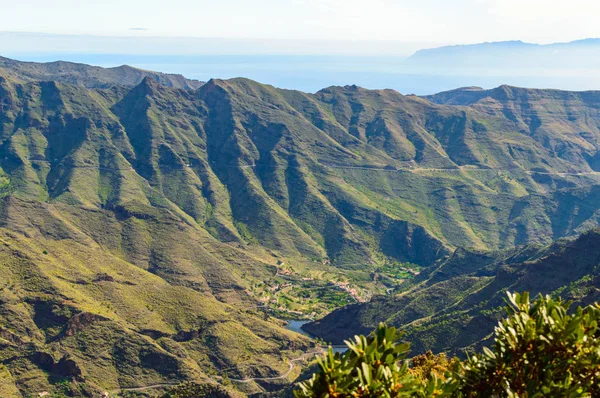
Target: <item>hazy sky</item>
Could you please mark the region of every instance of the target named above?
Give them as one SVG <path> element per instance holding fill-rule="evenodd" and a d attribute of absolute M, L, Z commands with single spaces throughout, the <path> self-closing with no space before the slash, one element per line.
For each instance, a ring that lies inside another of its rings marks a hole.
<path fill-rule="evenodd" d="M 546 43 L 600 36 L 600 1 L 594 0 L 252 0 L 54 0 L 0 0 L 2 19 L 0 30 L 5 31 L 122 36 L 183 36 L 216 38 L 329 40 L 414 42 L 447 44 L 518 39 L 531 42 Z"/>

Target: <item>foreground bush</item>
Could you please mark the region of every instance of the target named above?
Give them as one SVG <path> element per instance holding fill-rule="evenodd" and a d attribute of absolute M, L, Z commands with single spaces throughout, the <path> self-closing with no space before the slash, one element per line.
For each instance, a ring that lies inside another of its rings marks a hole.
<path fill-rule="evenodd" d="M 321 371 L 313 375 L 311 379 L 299 384 L 299 388 L 295 393 L 297 398 L 322 397 L 354 397 L 358 398 L 424 396 L 448 396 L 452 388 L 449 382 L 443 383 L 434 376 L 425 384 L 408 372 L 408 363 L 405 359 L 410 345 L 398 342 L 400 335 L 396 328 L 380 325 L 377 330 L 367 337 L 363 336 L 356 336 L 353 342 L 346 342 L 349 348 L 344 354 L 334 354 L 330 347 L 327 355 L 318 361 Z"/>
<path fill-rule="evenodd" d="M 427 354 L 416 358 L 416 366 L 410 372 L 406 358 L 409 346 L 398 342 L 400 335 L 395 328 L 382 325 L 368 337 L 356 336 L 353 342 L 347 342 L 349 349 L 344 355 L 334 354 L 330 349 L 327 355 L 318 361 L 320 369 L 310 380 L 300 383 L 295 395 L 299 398 L 402 397 L 508 397 L 521 398 L 544 397 L 600 397 L 600 333 L 597 325 L 600 320 L 600 307 L 596 305 L 577 309 L 571 314 L 567 313 L 571 303 L 540 296 L 532 305 L 527 294 L 508 294 L 508 317 L 499 323 L 495 331 L 495 341 L 491 349 L 485 348 L 481 354 L 474 355 L 462 363 Z M 449 368 L 443 377 L 437 377 L 441 370 Z"/>
<path fill-rule="evenodd" d="M 600 307 L 596 305 L 576 309 L 574 313 L 568 314 L 570 303 L 541 296 L 531 305 L 528 293 L 521 294 L 509 294 L 508 317 L 497 326 L 495 332 L 495 342 L 491 349 L 484 349 L 483 353 L 469 358 L 463 365 L 461 371 L 457 374 L 461 386 L 460 391 L 464 396 L 475 397 L 486 397 L 494 395 L 513 397 L 600 397 L 600 336 L 598 325 L 600 318 Z"/>

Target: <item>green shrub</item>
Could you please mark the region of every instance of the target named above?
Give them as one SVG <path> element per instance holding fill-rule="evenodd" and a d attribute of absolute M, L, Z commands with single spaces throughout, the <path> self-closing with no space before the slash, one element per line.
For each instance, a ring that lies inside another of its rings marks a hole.
<path fill-rule="evenodd" d="M 499 323 L 495 331 L 495 342 L 491 349 L 484 348 L 484 352 L 468 359 L 457 374 L 460 384 L 460 392 L 466 397 L 480 397 L 501 396 L 526 398 L 535 397 L 600 397 L 600 336 L 598 325 L 600 318 L 600 308 L 597 304 L 583 308 L 579 307 L 571 314 L 567 313 L 571 303 L 540 296 L 531 305 L 528 293 L 518 294 L 508 293 L 508 317 Z"/>
<path fill-rule="evenodd" d="M 550 397 L 600 397 L 600 308 L 597 304 L 577 309 L 569 315 L 570 302 L 539 296 L 534 303 L 530 302 L 528 293 L 518 294 L 508 293 L 508 317 L 500 322 L 495 331 L 495 340 L 491 349 L 485 347 L 482 353 L 473 356 L 462 362 L 429 353 L 413 359 L 413 368 L 409 369 L 406 359 L 409 345 L 398 343 L 400 335 L 396 328 L 381 325 L 368 337 L 356 336 L 353 342 L 347 342 L 349 350 L 342 355 L 333 353 L 331 348 L 326 356 L 318 361 L 320 369 L 310 380 L 300 383 L 295 394 L 297 398 L 307 398 L 436 397 L 506 397 L 517 398 Z"/>
<path fill-rule="evenodd" d="M 411 358 L 409 372 L 419 380 L 426 380 L 433 374 L 440 379 L 444 380 L 448 377 L 450 372 L 459 362 L 458 358 L 449 358 L 443 353 L 436 355 L 429 351 L 424 354 Z"/>
<path fill-rule="evenodd" d="M 401 336 L 397 329 L 381 324 L 376 331 L 367 337 L 363 336 L 356 336 L 353 342 L 346 342 L 349 348 L 344 354 L 338 353 L 334 354 L 331 347 L 325 357 L 318 360 L 320 371 L 307 381 L 300 383 L 295 395 L 298 398 L 334 397 L 338 398 L 355 397 L 360 398 L 421 396 L 426 397 L 441 396 L 448 396 L 453 387 L 450 382 L 443 383 L 433 375 L 425 384 L 409 373 L 406 358 L 408 352 L 409 344 L 397 342 Z"/>
<path fill-rule="evenodd" d="M 190 382 L 188 382 L 171 389 L 164 395 L 160 398 L 232 398 L 232 395 L 222 387 L 215 384 L 201 384 Z"/>

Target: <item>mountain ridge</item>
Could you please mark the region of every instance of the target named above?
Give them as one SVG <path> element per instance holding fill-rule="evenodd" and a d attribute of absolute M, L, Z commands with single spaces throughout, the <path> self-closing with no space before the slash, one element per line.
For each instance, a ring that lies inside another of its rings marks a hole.
<path fill-rule="evenodd" d="M 42 63 L 18 61 L 0 56 L 0 77 L 3 73 L 8 77 L 22 81 L 36 81 L 51 80 L 78 85 L 82 85 L 89 88 L 107 88 L 114 85 L 134 86 L 138 84 L 146 77 L 150 77 L 167 87 L 180 88 L 191 90 L 199 88 L 204 82 L 187 79 L 181 75 L 147 71 L 126 65 L 110 68 L 105 68 L 78 63 L 63 61 L 58 61 Z"/>
<path fill-rule="evenodd" d="M 487 104 L 474 104 L 476 112 L 486 112 L 469 116 L 451 116 L 458 125 L 447 125 L 453 128 L 464 129 L 463 125 L 465 118 L 474 117 L 473 126 L 482 132 L 476 133 L 471 126 L 467 127 L 468 140 L 473 140 L 473 144 L 468 141 L 454 143 L 448 147 L 449 136 L 444 136 L 445 132 L 436 136 L 424 131 L 420 121 L 402 126 L 394 118 L 403 118 L 410 115 L 404 111 L 391 114 L 389 110 L 379 111 L 381 116 L 376 115 L 375 110 L 369 110 L 368 118 L 376 117 L 367 122 L 371 124 L 353 125 L 360 118 L 353 122 L 347 112 L 353 112 L 350 105 L 353 97 L 363 97 L 370 102 L 376 98 L 383 103 L 376 106 L 390 106 L 385 103 L 403 106 L 411 112 L 429 112 L 429 117 L 441 117 L 442 122 L 446 116 L 442 113 L 457 114 L 464 111 L 451 108 L 436 108 L 416 98 L 402 96 L 394 91 L 371 91 L 355 88 L 331 88 L 322 90 L 313 96 L 293 91 L 279 91 L 274 88 L 267 88 L 246 80 L 232 80 L 227 83 L 223 81 L 213 80 L 195 95 L 204 96 L 210 101 L 214 98 L 221 97 L 226 100 L 222 104 L 230 107 L 228 98 L 236 98 L 230 105 L 246 107 L 246 103 L 253 104 L 262 95 L 266 95 L 268 106 L 261 111 L 270 113 L 274 110 L 280 114 L 283 119 L 274 123 L 271 128 L 280 128 L 287 125 L 282 132 L 287 136 L 278 138 L 284 158 L 279 155 L 273 157 L 274 151 L 268 146 L 264 148 L 268 151 L 261 155 L 261 150 L 255 143 L 272 145 L 265 141 L 260 143 L 249 136 L 243 130 L 254 129 L 251 119 L 238 119 L 236 115 L 229 123 L 239 123 L 242 129 L 240 136 L 230 134 L 230 139 L 237 140 L 237 150 L 229 155 L 229 160 L 221 154 L 216 158 L 212 156 L 222 150 L 225 141 L 214 141 L 213 137 L 220 140 L 224 137 L 221 133 L 208 135 L 208 158 L 204 160 L 198 159 L 203 170 L 214 163 L 217 179 L 225 181 L 231 173 L 236 161 L 241 161 L 240 167 L 244 167 L 258 171 L 258 181 L 274 195 L 281 197 L 273 203 L 279 202 L 278 206 L 283 204 L 284 208 L 289 206 L 288 199 L 289 192 L 281 191 L 282 186 L 277 187 L 271 184 L 279 178 L 276 169 L 269 169 L 273 167 L 290 168 L 290 159 L 297 163 L 300 158 L 299 152 L 293 153 L 283 147 L 288 146 L 294 148 L 299 145 L 310 152 L 311 156 L 304 159 L 320 170 L 329 168 L 344 167 L 340 172 L 345 173 L 353 167 L 360 171 L 362 167 L 367 167 L 360 173 L 366 173 L 370 170 L 375 173 L 388 177 L 406 172 L 417 173 L 425 173 L 430 168 L 434 173 L 436 169 L 443 170 L 455 170 L 458 175 L 466 173 L 485 173 L 488 169 L 491 173 L 495 169 L 509 170 L 513 168 L 515 173 L 540 173 L 539 176 L 565 173 L 575 170 L 579 173 L 589 173 L 592 178 L 595 166 L 594 157 L 597 153 L 594 145 L 593 130 L 583 136 L 579 133 L 575 134 L 572 139 L 571 147 L 566 147 L 566 153 L 561 155 L 545 154 L 549 149 L 555 151 L 552 146 L 549 134 L 554 134 L 551 129 L 544 132 L 547 148 L 535 142 L 539 139 L 534 137 L 529 138 L 523 133 L 518 133 L 523 138 L 531 140 L 526 145 L 532 145 L 538 153 L 533 152 L 528 155 L 534 163 L 529 165 L 522 162 L 526 159 L 515 158 L 517 150 L 511 141 L 507 150 L 501 149 L 504 153 L 498 152 L 499 159 L 493 161 L 497 164 L 488 164 L 492 159 L 485 160 L 486 154 L 478 153 L 474 143 L 480 139 L 476 135 L 485 135 L 486 127 L 475 118 L 500 118 L 501 123 L 508 123 L 501 118 L 522 112 L 524 117 L 517 126 L 523 132 L 532 128 L 530 111 L 516 108 L 508 111 L 501 109 L 497 111 Z M 139 97 L 141 101 L 139 104 L 145 104 L 146 98 L 158 98 L 161 109 L 172 99 L 159 98 L 173 95 L 179 96 L 190 114 L 197 113 L 194 96 L 180 94 L 166 91 L 162 88 L 149 84 L 150 80 L 146 80 L 126 95 L 117 91 L 103 92 L 102 95 L 113 95 L 124 96 L 120 104 L 113 108 L 122 119 L 135 108 Z M 136 127 L 136 134 L 141 134 L 139 143 L 135 143 L 138 138 L 128 143 L 123 147 L 119 162 L 126 161 L 133 164 L 134 170 L 142 176 L 151 180 L 151 184 L 163 184 L 159 181 L 153 179 L 160 174 L 160 165 L 153 162 L 147 163 L 151 158 L 147 157 L 159 155 L 157 146 L 151 154 L 144 149 L 148 138 L 144 138 L 143 134 L 153 134 L 151 124 L 140 130 Z M 549 114 L 540 107 L 540 116 L 549 120 L 552 118 L 567 119 L 566 121 L 560 120 L 561 124 L 567 123 L 561 129 L 570 129 L 568 116 L 560 114 Z M 574 106 L 580 106 L 578 101 L 589 101 L 585 97 L 579 98 L 582 94 L 578 93 L 568 93 L 574 97 Z M 195 211 L 188 207 L 189 215 L 197 217 L 203 212 L 197 206 L 204 206 L 197 202 Z M 255 130 L 261 135 L 256 135 L 256 139 L 269 139 L 270 132 L 263 130 Z M 302 134 L 289 129 L 289 123 L 286 119 L 298 124 L 298 128 L 302 128 Z M 43 84 L 44 89 L 48 94 L 52 91 L 59 92 L 63 89 Z M 182 167 L 189 163 L 185 158 L 178 157 L 172 158 Z M 135 102 L 130 105 L 135 107 L 125 110 L 122 105 L 135 97 Z M 314 142 L 307 141 L 308 131 L 313 131 L 315 135 Z M 569 135 L 561 135 L 551 139 L 561 142 L 567 139 Z M 196 130 L 202 132 L 202 128 L 188 124 L 188 131 Z M 597 102 L 589 102 L 590 109 L 585 112 L 595 111 Z M 410 139 L 403 136 L 403 128 L 409 128 Z M 200 127 L 204 122 L 199 119 L 192 124 Z M 437 126 L 433 124 L 427 128 L 447 128 L 442 124 Z M 529 178 L 531 182 L 526 182 L 532 187 L 539 183 Z M 238 112 L 241 116 L 248 111 L 240 107 Z M 168 156 L 168 147 L 163 145 L 164 156 Z M 223 118 L 230 118 L 231 110 L 227 110 Z M 42 159 L 48 160 L 48 156 L 41 154 L 32 156 L 38 156 Z M 148 103 L 143 109 L 152 109 L 152 105 Z M 487 91 L 477 91 L 478 94 L 486 95 Z M 123 127 L 118 126 L 118 130 L 127 130 L 127 126 Z M 389 173 L 382 173 L 386 167 L 390 168 Z M 159 133 L 156 139 L 160 141 L 163 133 Z M 535 156 L 539 156 L 544 162 L 535 160 Z M 525 90 L 524 93 L 537 93 L 531 90 Z M 211 120 L 209 116 L 206 126 L 210 126 Z M 361 155 L 357 156 L 353 151 L 360 151 Z M 267 187 L 271 187 L 281 190 L 277 192 Z M 253 118 L 260 117 L 255 114 L 249 114 Z M 302 114 L 313 107 L 309 114 Z M 590 124 L 589 129 L 598 129 Z M 477 167 L 470 171 L 467 167 Z M 235 105 L 243 98 L 244 102 Z M 205 118 L 199 113 L 196 117 Z M 215 102 L 213 106 L 222 106 Z M 340 108 L 338 104 L 343 104 L 344 108 Z M 543 125 L 535 129 L 544 129 Z M 396 173 L 391 172 L 396 169 L 400 170 Z M 455 144 L 459 144 L 458 148 L 454 149 Z M 132 121 L 138 124 L 139 119 Z M 316 122 L 320 127 L 311 124 Z M 575 151 L 586 151 L 580 154 Z M 331 106 L 335 106 L 329 109 L 323 108 Z M 508 101 L 514 101 L 511 96 Z M 359 116 L 364 111 L 355 114 Z M 549 125 L 546 129 L 555 127 Z M 550 98 L 555 94 L 549 93 Z M 199 143 L 202 147 L 207 144 Z M 226 150 L 231 151 L 235 146 Z M 227 90 L 234 90 L 230 94 Z M 250 90 L 246 94 L 243 90 Z M 401 123 L 408 123 L 401 119 Z M 496 89 L 501 91 L 507 88 Z M 297 111 L 299 106 L 302 112 Z M 497 146 L 496 142 L 490 145 Z M 250 146 L 245 148 L 239 145 Z M 226 127 L 227 131 L 232 127 Z M 184 206 L 193 205 L 189 203 Z M 332 104 L 327 103 L 333 100 Z M 202 105 L 198 109 L 203 109 Z M 441 115 L 436 116 L 436 112 Z"/>
<path fill-rule="evenodd" d="M 498 87 L 490 89 L 484 89 L 480 87 L 463 87 L 434 94 L 421 96 L 429 101 L 440 104 L 469 106 L 486 97 L 497 98 L 502 95 L 506 96 L 506 92 L 517 92 L 522 91 L 536 93 L 552 93 L 565 96 L 574 95 L 585 95 L 594 96 L 599 94 L 600 90 L 593 90 L 575 91 L 556 89 L 538 89 L 524 88 L 507 85 L 502 85 Z"/>

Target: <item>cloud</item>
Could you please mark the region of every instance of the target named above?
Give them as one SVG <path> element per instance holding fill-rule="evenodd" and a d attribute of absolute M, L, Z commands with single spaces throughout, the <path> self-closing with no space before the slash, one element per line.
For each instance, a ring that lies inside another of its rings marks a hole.
<path fill-rule="evenodd" d="M 142 27 L 132 27 L 130 28 L 129 29 L 129 30 L 134 31 L 148 31 L 149 29 Z"/>

